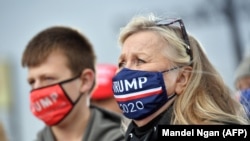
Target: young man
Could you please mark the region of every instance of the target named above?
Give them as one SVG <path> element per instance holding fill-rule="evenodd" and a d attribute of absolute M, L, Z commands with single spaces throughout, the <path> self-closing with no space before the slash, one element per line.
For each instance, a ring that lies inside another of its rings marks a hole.
<path fill-rule="evenodd" d="M 38 133 L 37 141 L 118 141 L 124 138 L 120 130 L 120 117 L 116 115 L 93 106 L 89 106 L 89 95 L 95 86 L 95 67 L 96 57 L 92 46 L 87 38 L 77 31 L 68 27 L 56 26 L 45 29 L 32 38 L 24 51 L 22 59 L 22 66 L 28 68 L 28 82 L 31 86 L 30 101 L 31 112 L 46 124 L 45 128 Z"/>

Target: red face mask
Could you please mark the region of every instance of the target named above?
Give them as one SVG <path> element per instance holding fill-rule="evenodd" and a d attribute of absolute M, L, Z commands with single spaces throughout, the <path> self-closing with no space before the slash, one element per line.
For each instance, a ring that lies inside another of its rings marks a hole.
<path fill-rule="evenodd" d="M 43 121 L 46 125 L 50 126 L 58 124 L 61 121 L 66 117 L 73 108 L 75 104 L 80 100 L 81 94 L 74 103 L 72 101 L 64 90 L 62 86 L 62 84 L 73 80 L 79 77 L 79 76 L 73 78 L 59 83 L 44 87 L 32 90 L 30 94 L 30 107 L 31 111 L 35 116 Z"/>

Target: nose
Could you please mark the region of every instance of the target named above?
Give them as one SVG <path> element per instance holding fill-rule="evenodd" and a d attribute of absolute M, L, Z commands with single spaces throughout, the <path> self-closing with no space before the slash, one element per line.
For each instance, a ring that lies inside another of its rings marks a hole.
<path fill-rule="evenodd" d="M 138 68 L 137 66 L 136 63 L 130 62 L 126 62 L 126 63 L 123 67 L 123 68 L 127 68 L 133 70 L 139 69 Z"/>

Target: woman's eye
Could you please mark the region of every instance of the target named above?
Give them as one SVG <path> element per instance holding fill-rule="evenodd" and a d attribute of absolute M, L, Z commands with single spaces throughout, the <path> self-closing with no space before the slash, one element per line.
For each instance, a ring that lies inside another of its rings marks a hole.
<path fill-rule="evenodd" d="M 141 59 L 137 59 L 137 64 L 142 64 L 147 62 Z"/>
<path fill-rule="evenodd" d="M 118 65 L 119 68 L 123 68 L 125 66 L 125 62 L 119 62 Z"/>

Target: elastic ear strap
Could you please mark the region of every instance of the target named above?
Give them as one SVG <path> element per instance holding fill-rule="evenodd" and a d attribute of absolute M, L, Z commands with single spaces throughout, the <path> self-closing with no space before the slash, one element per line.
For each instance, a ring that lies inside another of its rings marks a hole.
<path fill-rule="evenodd" d="M 81 76 L 81 73 L 72 78 L 64 81 L 58 83 L 61 84 L 66 83 L 72 81 Z"/>
<path fill-rule="evenodd" d="M 80 99 L 81 98 L 83 94 L 81 92 L 80 94 L 76 100 L 77 101 L 73 102 L 73 105 L 77 104 Z"/>
<path fill-rule="evenodd" d="M 163 73 L 167 72 L 178 69 L 184 67 L 182 66 L 176 66 L 178 67 L 174 67 L 170 69 L 163 71 L 161 72 Z"/>
<path fill-rule="evenodd" d="M 173 95 L 172 93 L 172 95 L 168 97 L 168 101 L 169 100 L 176 96 L 175 92 Z"/>

